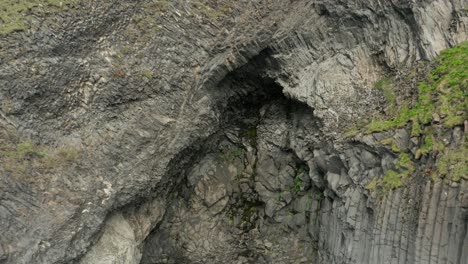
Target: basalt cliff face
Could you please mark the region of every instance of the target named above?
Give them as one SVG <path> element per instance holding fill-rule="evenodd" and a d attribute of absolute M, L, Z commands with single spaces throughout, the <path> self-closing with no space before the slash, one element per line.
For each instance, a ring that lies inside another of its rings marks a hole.
<path fill-rule="evenodd" d="M 0 7 L 0 263 L 329 263 L 468 264 L 467 86 L 468 58 L 468 4 L 466 0 L 351 0 L 261 0 L 247 1 L 207 0 L 39 1 L 5 1 Z"/>

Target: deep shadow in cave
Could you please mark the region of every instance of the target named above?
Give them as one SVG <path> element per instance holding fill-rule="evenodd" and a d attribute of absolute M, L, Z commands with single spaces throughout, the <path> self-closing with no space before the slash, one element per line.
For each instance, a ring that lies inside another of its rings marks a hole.
<path fill-rule="evenodd" d="M 218 263 L 223 259 L 245 259 L 251 263 L 271 263 L 271 259 L 256 248 L 254 241 L 263 226 L 269 226 L 273 229 L 277 229 L 278 236 L 283 236 L 278 226 L 297 233 L 296 226 L 287 226 L 265 213 L 269 206 L 257 191 L 261 183 L 256 179 L 259 155 L 257 147 L 259 134 L 258 129 L 262 124 L 266 112 L 273 113 L 278 109 L 283 112 L 286 120 L 293 119 L 298 115 L 305 116 L 313 122 L 315 126 L 320 126 L 319 121 L 313 117 L 313 110 L 305 104 L 286 98 L 282 92 L 282 87 L 274 81 L 274 74 L 278 69 L 268 50 L 265 50 L 243 67 L 229 74 L 216 86 L 203 91 L 213 96 L 216 103 L 215 108 L 220 117 L 220 126 L 217 132 L 206 139 L 202 139 L 181 153 L 171 166 L 171 170 L 164 185 L 168 188 L 160 191 L 168 196 L 168 209 L 163 219 L 145 240 L 142 263 Z M 285 190 L 271 190 L 272 195 L 278 196 L 270 200 L 277 201 L 279 207 L 289 208 L 279 218 L 286 218 L 298 213 L 296 208 L 288 204 L 290 199 L 303 197 L 314 188 L 309 181 L 307 164 L 289 149 L 281 149 L 281 158 L 287 160 L 289 164 L 278 165 L 290 170 L 281 184 L 288 186 Z M 313 246 L 305 250 L 312 256 Z M 312 245 L 311 240 L 304 242 Z M 291 127 L 298 126 L 292 122 Z"/>

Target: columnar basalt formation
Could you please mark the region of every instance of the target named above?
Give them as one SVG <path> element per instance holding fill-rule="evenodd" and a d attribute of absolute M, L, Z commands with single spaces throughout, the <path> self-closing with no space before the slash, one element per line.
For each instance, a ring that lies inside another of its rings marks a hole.
<path fill-rule="evenodd" d="M 7 0 L 8 4 L 0 7 L 0 263 L 422 263 L 468 264 L 467 103 L 468 12 L 465 0 L 389 1 L 362 0 L 344 1 L 333 0 L 183 1 L 44 1 L 40 4 Z"/>

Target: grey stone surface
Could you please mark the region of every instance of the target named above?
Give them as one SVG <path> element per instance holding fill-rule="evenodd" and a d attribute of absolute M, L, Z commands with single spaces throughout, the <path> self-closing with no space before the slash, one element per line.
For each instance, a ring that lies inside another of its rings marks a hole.
<path fill-rule="evenodd" d="M 419 161 L 411 183 L 382 195 L 365 189 L 372 179 L 381 179 L 388 170 L 395 169 L 397 154 L 377 142 L 393 136 L 401 150 L 413 148 L 406 130 L 385 132 L 345 141 L 339 139 L 345 129 L 360 117 L 373 115 L 382 109 L 383 97 L 372 85 L 390 72 L 405 72 L 419 60 L 433 60 L 441 50 L 467 39 L 466 0 L 391 1 L 355 0 L 292 1 L 276 0 L 240 1 L 88 1 L 87 2 L 59 13 L 27 15 L 30 30 L 12 33 L 0 38 L 0 144 L 28 139 L 48 147 L 51 152 L 65 149 L 77 156 L 51 169 L 37 168 L 32 156 L 24 173 L 14 173 L 7 163 L 0 163 L 0 263 L 390 263 L 467 263 L 467 229 L 468 187 L 465 178 L 458 183 L 433 182 L 422 173 L 429 162 Z M 466 126 L 447 131 L 449 143 L 454 146 L 464 145 Z"/>

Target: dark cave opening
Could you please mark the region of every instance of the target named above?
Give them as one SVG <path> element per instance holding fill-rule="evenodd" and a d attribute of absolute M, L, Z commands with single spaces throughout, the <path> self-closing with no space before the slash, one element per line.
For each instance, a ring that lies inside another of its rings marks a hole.
<path fill-rule="evenodd" d="M 320 121 L 313 117 L 313 109 L 303 103 L 288 98 L 282 93 L 282 88 L 274 79 L 275 62 L 271 58 L 268 50 L 265 50 L 247 64 L 235 71 L 230 73 L 215 87 L 207 89 L 216 103 L 214 109 L 219 115 L 219 127 L 216 132 L 206 139 L 201 139 L 194 145 L 180 153 L 179 159 L 175 159 L 167 178 L 166 188 L 162 191 L 171 197 L 168 203 L 172 205 L 165 215 L 163 220 L 153 229 L 144 242 L 142 263 L 200 263 L 204 259 L 210 263 L 216 262 L 217 254 L 221 256 L 231 254 L 246 257 L 257 263 L 268 263 L 266 256 L 254 249 L 253 243 L 249 237 L 253 231 L 260 229 L 262 225 L 277 226 L 280 220 L 271 218 L 265 214 L 267 205 L 258 192 L 257 172 L 258 152 L 257 147 L 259 134 L 258 130 L 263 121 L 262 112 L 275 112 L 269 108 L 284 109 L 286 120 L 294 119 L 296 114 L 307 116 L 313 121 L 315 126 L 320 126 Z M 192 240 L 204 240 L 199 235 L 192 235 L 176 232 L 178 234 L 171 233 L 171 228 L 176 229 L 182 226 L 204 226 L 199 222 L 208 221 L 204 216 L 191 211 L 193 207 L 202 206 L 208 211 L 222 203 L 227 198 L 226 205 L 211 217 L 219 219 L 217 225 L 225 225 L 221 231 L 228 233 L 230 243 L 221 239 L 220 244 L 231 243 L 229 252 L 219 253 L 215 247 L 200 253 L 197 260 L 184 257 L 185 253 L 197 247 Z M 288 204 L 289 197 L 321 196 L 305 194 L 313 189 L 308 176 L 309 168 L 306 162 L 301 160 L 291 149 L 281 149 L 290 158 L 293 169 L 285 180 L 288 187 L 284 190 L 273 190 L 277 206 L 284 206 L 290 210 L 284 217 L 289 217 L 287 214 L 299 214 L 299 210 Z M 205 202 L 199 202 L 199 196 L 209 196 L 213 194 L 199 194 L 196 188 L 211 188 L 211 183 L 216 193 L 218 181 L 223 182 L 227 192 L 226 197 L 207 206 Z M 212 176 L 198 176 L 196 185 L 191 174 L 205 162 L 219 169 Z M 237 166 L 241 169 L 233 174 L 230 170 Z M 218 178 L 204 183 L 205 178 Z M 187 219 L 184 214 L 195 214 Z M 180 220 L 185 218 L 189 223 Z M 308 215 L 303 219 L 309 219 Z"/>

